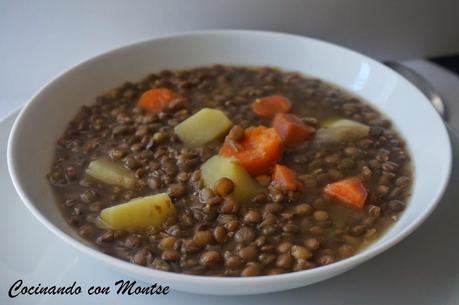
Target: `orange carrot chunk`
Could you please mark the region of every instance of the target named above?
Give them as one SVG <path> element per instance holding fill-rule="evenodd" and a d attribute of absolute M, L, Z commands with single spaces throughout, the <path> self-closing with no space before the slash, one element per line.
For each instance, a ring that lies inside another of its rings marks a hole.
<path fill-rule="evenodd" d="M 276 164 L 281 157 L 282 153 L 282 141 L 275 129 L 262 126 L 257 127 L 251 127 L 246 129 L 242 138 L 234 143 L 228 140 L 223 145 L 219 152 L 220 155 L 230 157 L 232 156 L 239 160 L 239 161 L 252 176 L 269 172 L 270 168 Z"/>
<path fill-rule="evenodd" d="M 149 112 L 155 113 L 159 113 L 165 108 L 169 106 L 173 103 L 178 101 L 182 99 L 182 97 L 173 91 L 166 88 L 157 88 L 155 89 L 151 89 L 143 93 L 138 102 L 137 106 L 144 109 Z"/>
<path fill-rule="evenodd" d="M 295 191 L 298 187 L 299 186 L 295 172 L 286 166 L 278 164 L 276 164 L 272 175 L 272 180 L 274 185 L 280 187 L 281 189 Z"/>
<path fill-rule="evenodd" d="M 291 104 L 288 98 L 278 95 L 273 95 L 254 100 L 252 105 L 252 109 L 254 113 L 261 117 L 268 118 L 272 118 L 278 113 L 284 113 L 288 112 L 291 108 Z"/>
<path fill-rule="evenodd" d="M 342 202 L 357 208 L 363 208 L 367 197 L 367 191 L 360 178 L 356 177 L 353 177 L 342 180 L 326 185 L 324 189 L 325 194 Z"/>
<path fill-rule="evenodd" d="M 302 142 L 309 139 L 313 136 L 315 132 L 315 128 L 304 123 L 295 115 L 291 114 L 280 113 L 276 115 L 273 121 L 273 126 L 279 134 L 286 145 L 291 146 Z"/>

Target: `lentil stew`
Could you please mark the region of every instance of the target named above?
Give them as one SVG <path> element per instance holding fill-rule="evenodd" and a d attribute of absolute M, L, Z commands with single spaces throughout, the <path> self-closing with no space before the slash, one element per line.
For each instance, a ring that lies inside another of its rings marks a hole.
<path fill-rule="evenodd" d="M 151 75 L 136 83 L 127 83 L 98 97 L 93 105 L 83 107 L 71 122 L 56 145 L 54 162 L 48 177 L 66 221 L 84 238 L 92 243 L 102 252 L 139 265 L 166 271 L 200 275 L 225 276 L 245 276 L 268 275 L 304 270 L 330 264 L 353 255 L 378 238 L 396 221 L 405 207 L 411 191 L 412 167 L 405 143 L 387 118 L 366 103 L 337 87 L 320 80 L 268 67 L 240 67 L 216 65 L 175 72 L 167 70 Z"/>

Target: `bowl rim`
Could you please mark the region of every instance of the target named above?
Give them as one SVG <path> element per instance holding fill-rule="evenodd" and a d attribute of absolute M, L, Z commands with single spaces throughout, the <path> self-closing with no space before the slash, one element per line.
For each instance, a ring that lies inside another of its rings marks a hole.
<path fill-rule="evenodd" d="M 34 101 L 48 86 L 80 66 L 87 65 L 104 57 L 149 43 L 194 36 L 250 35 L 281 36 L 297 39 L 308 40 L 316 44 L 321 44 L 359 57 L 386 70 L 385 72 L 395 75 L 399 81 L 403 82 L 414 90 L 421 92 L 406 79 L 372 58 L 345 47 L 318 39 L 294 34 L 272 31 L 228 29 L 210 30 L 189 31 L 163 35 L 152 38 L 142 40 L 102 52 L 90 58 L 80 62 L 63 71 L 46 83 L 24 104 L 13 125 L 8 139 L 7 154 L 7 163 L 10 176 L 17 193 L 30 212 L 47 228 L 63 240 L 86 255 L 112 266 L 119 270 L 140 276 L 144 279 L 154 277 L 169 283 L 182 283 L 205 284 L 210 283 L 224 285 L 228 288 L 241 285 L 261 285 L 278 284 L 302 280 L 310 276 L 315 276 L 335 270 L 345 270 L 369 260 L 385 251 L 404 239 L 422 224 L 437 206 L 445 191 L 451 174 L 452 166 L 452 147 L 446 127 L 443 123 L 441 128 L 446 138 L 446 158 L 447 172 L 443 175 L 433 200 L 412 222 L 404 227 L 395 235 L 389 238 L 379 245 L 364 250 L 349 258 L 344 259 L 331 264 L 311 269 L 269 276 L 239 277 L 223 277 L 200 275 L 192 275 L 158 270 L 134 264 L 109 255 L 95 249 L 72 237 L 57 227 L 40 212 L 32 200 L 22 188 L 22 183 L 16 173 L 16 162 L 15 148 L 17 140 L 15 135 L 31 105 Z M 432 107 L 433 115 L 440 117 Z M 425 97 L 423 102 L 430 103 Z"/>

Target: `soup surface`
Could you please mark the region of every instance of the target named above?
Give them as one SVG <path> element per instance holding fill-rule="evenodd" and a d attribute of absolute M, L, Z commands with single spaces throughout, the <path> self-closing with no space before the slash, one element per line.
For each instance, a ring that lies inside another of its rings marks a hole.
<path fill-rule="evenodd" d="M 83 107 L 70 123 L 56 145 L 54 162 L 48 177 L 65 218 L 81 235 L 103 252 L 130 262 L 160 270 L 200 275 L 231 276 L 269 275 L 303 270 L 333 263 L 351 256 L 376 239 L 398 218 L 405 207 L 410 191 L 412 172 L 409 155 L 401 138 L 388 119 L 372 107 L 338 88 L 322 81 L 268 67 L 237 67 L 216 65 L 183 71 L 164 71 L 149 76 L 137 83 L 127 83 L 98 97 L 92 106 Z"/>

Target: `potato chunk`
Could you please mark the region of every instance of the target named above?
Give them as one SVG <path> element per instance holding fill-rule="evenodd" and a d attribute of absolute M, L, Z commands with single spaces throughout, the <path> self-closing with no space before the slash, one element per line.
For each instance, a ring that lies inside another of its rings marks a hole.
<path fill-rule="evenodd" d="M 159 228 L 164 221 L 171 215 L 175 213 L 175 208 L 169 196 L 165 193 L 160 193 L 160 194 L 138 198 L 131 200 L 126 203 L 121 204 L 107 208 L 101 211 L 100 216 L 104 224 L 113 229 L 127 230 L 138 229 Z"/>
<path fill-rule="evenodd" d="M 204 183 L 207 187 L 214 188 L 218 180 L 223 177 L 229 178 L 234 184 L 234 189 L 231 195 L 237 200 L 241 202 L 244 202 L 249 200 L 258 193 L 263 192 L 263 188 L 251 177 L 242 165 L 235 159 L 216 155 L 205 162 L 201 167 L 201 171 Z"/>
<path fill-rule="evenodd" d="M 343 119 L 337 116 L 330 116 L 332 117 L 328 117 L 320 122 L 320 127 L 327 128 L 329 128 L 332 124 L 341 119 Z"/>
<path fill-rule="evenodd" d="M 346 119 L 339 119 L 330 124 L 330 128 L 345 127 L 351 129 L 359 130 L 362 135 L 367 135 L 369 131 L 369 127 L 366 125 L 357 121 Z"/>
<path fill-rule="evenodd" d="M 224 135 L 229 130 L 232 125 L 232 123 L 222 111 L 208 108 L 204 108 L 199 111 L 176 126 L 174 130 L 178 137 L 186 144 L 193 146 L 202 145 L 210 142 Z"/>
<path fill-rule="evenodd" d="M 91 162 L 86 170 L 86 174 L 96 179 L 108 184 L 121 186 L 127 188 L 131 188 L 135 185 L 136 179 L 135 174 L 120 164 L 114 161 L 107 159 L 98 159 Z"/>
<path fill-rule="evenodd" d="M 356 121 L 345 119 L 338 119 L 331 123 L 328 128 L 322 128 L 317 131 L 314 141 L 314 145 L 332 145 L 337 144 L 341 142 L 348 142 L 356 141 L 365 137 L 369 135 L 370 127 L 366 125 Z"/>

